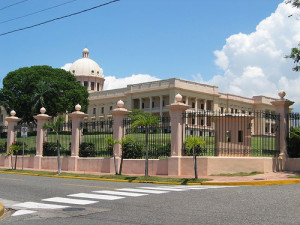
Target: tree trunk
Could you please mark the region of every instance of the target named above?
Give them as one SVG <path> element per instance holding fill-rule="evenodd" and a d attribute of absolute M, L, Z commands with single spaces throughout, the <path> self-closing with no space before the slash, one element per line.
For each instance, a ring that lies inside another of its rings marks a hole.
<path fill-rule="evenodd" d="M 118 175 L 117 163 L 116 160 L 115 153 L 113 153 L 114 161 L 115 170 L 115 174 Z"/>
<path fill-rule="evenodd" d="M 146 130 L 145 136 L 146 146 L 146 152 L 145 167 L 145 176 L 148 177 L 148 154 L 149 148 L 148 137 L 148 133 L 149 131 L 147 127 Z"/>
<path fill-rule="evenodd" d="M 194 157 L 193 155 L 194 161 L 194 167 L 195 179 L 198 179 L 197 164 L 197 160 L 195 152 L 195 150 L 193 147 L 193 153 Z"/>
<path fill-rule="evenodd" d="M 61 174 L 61 163 L 60 156 L 59 141 L 59 135 L 57 132 L 57 154 L 58 168 L 58 174 Z"/>
<path fill-rule="evenodd" d="M 16 171 L 17 161 L 17 154 L 19 153 L 16 153 L 15 160 L 15 168 L 14 168 Z"/>
<path fill-rule="evenodd" d="M 121 155 L 121 160 L 120 165 L 119 174 L 120 176 L 122 172 L 123 158 L 123 152 Z"/>

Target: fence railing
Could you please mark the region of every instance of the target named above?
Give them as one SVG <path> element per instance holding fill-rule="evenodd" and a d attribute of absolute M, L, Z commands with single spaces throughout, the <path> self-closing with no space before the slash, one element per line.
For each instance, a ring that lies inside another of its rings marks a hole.
<path fill-rule="evenodd" d="M 300 156 L 300 113 L 290 113 L 288 114 L 289 130 L 288 143 L 287 150 L 289 157 L 295 158 L 299 158 Z"/>
<path fill-rule="evenodd" d="M 112 146 L 109 146 L 107 140 L 105 140 L 109 137 L 113 137 L 113 120 L 109 119 L 108 120 L 104 120 L 89 122 L 85 122 L 81 123 L 82 134 L 80 147 L 79 148 L 79 156 L 82 157 L 112 157 L 113 153 L 113 149 Z"/>
<path fill-rule="evenodd" d="M 168 158 L 171 154 L 171 130 L 170 117 L 159 117 L 160 122 L 158 125 L 152 126 L 149 129 L 148 144 L 149 142 L 149 158 L 155 159 L 162 158 Z M 125 118 L 123 121 L 123 125 L 126 136 L 130 136 L 135 140 L 136 144 L 132 145 L 132 149 L 128 149 L 127 151 L 132 151 L 132 154 L 125 154 L 130 158 L 145 158 L 146 145 L 145 132 L 145 127 L 141 126 L 138 127 L 134 130 L 132 127 L 132 123 L 133 121 L 129 118 Z"/>
<path fill-rule="evenodd" d="M 62 124 L 58 133 L 59 135 L 59 141 L 60 155 L 63 156 L 70 156 L 71 154 L 71 150 L 72 130 L 72 125 L 71 121 L 66 123 L 62 123 Z M 57 136 L 56 132 L 50 129 L 47 129 L 46 133 L 45 131 L 45 136 L 43 146 L 43 156 L 57 156 Z"/>
<path fill-rule="evenodd" d="M 6 153 L 7 139 L 7 131 L 8 127 L 6 126 L 0 126 L 0 154 L 4 154 Z"/>
<path fill-rule="evenodd" d="M 37 128 L 36 124 L 32 123 L 28 123 L 24 124 L 19 124 L 14 127 L 15 133 L 14 143 L 18 145 L 23 145 L 23 139 L 24 141 L 24 155 L 35 155 L 36 153 L 36 140 L 37 132 L 36 128 Z M 24 139 L 21 135 L 21 128 L 23 127 L 27 127 L 27 137 L 24 137 Z M 22 150 L 21 150 L 16 154 L 21 155 L 22 155 Z"/>
<path fill-rule="evenodd" d="M 202 138 L 205 142 L 205 147 L 198 146 L 196 149 L 197 155 L 204 156 L 275 156 L 279 154 L 279 124 L 279 115 L 262 112 L 240 113 L 224 113 L 218 112 L 194 111 L 188 111 L 183 114 L 183 135 L 184 139 L 197 136 Z M 191 152 L 183 145 L 183 155 L 191 155 Z"/>

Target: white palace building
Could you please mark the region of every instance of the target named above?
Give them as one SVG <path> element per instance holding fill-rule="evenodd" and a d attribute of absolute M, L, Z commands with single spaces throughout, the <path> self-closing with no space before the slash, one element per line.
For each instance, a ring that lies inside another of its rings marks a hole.
<path fill-rule="evenodd" d="M 255 111 L 260 111 L 268 113 L 275 113 L 275 107 L 270 103 L 276 99 L 270 97 L 262 96 L 254 96 L 250 98 L 224 93 L 219 92 L 218 87 L 210 85 L 174 78 L 150 82 L 128 85 L 124 88 L 109 90 L 103 90 L 104 78 L 102 68 L 96 62 L 89 58 L 89 51 L 86 47 L 82 53 L 82 58 L 75 61 L 70 67 L 70 71 L 82 85 L 86 87 L 89 93 L 89 99 L 88 118 L 85 118 L 90 121 L 95 120 L 106 119 L 111 117 L 110 111 L 115 108 L 117 101 L 121 99 L 126 104 L 123 106 L 129 110 L 135 109 L 139 109 L 152 114 L 162 116 L 169 116 L 169 111 L 166 106 L 174 102 L 175 94 L 180 93 L 183 97 L 183 102 L 191 106 L 190 111 L 200 110 L 209 111 L 217 111 L 223 113 L 230 113 L 235 114 L 240 113 L 248 115 Z M 265 132 L 270 133 L 273 128 L 272 122 L 266 121 Z M 209 121 L 203 121 L 204 125 L 208 125 Z"/>

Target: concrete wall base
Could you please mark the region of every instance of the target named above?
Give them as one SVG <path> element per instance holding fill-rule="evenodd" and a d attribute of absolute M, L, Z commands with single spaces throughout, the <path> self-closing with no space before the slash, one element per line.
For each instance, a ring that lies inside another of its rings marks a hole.
<path fill-rule="evenodd" d="M 251 173 L 255 171 L 264 173 L 278 171 L 300 171 L 300 158 L 290 158 L 284 159 L 264 157 L 198 157 L 197 160 L 199 177 L 204 176 L 223 174 L 229 174 L 243 172 Z M 149 159 L 149 175 L 152 176 L 158 175 L 174 177 L 194 177 L 194 171 L 193 158 L 188 156 L 182 157 L 170 157 L 167 159 Z M 68 157 L 61 157 L 62 169 L 64 171 L 75 171 L 87 173 L 111 174 L 115 174 L 114 162 L 113 158 L 90 158 Z M 24 169 L 58 170 L 57 157 L 24 156 Z M 122 174 L 139 175 L 144 175 L 145 171 L 145 159 L 124 159 L 123 163 Z M 0 155 L 0 167 L 7 168 L 11 167 L 10 157 L 5 158 L 5 155 Z M 22 157 L 19 155 L 17 162 L 17 169 L 22 168 Z M 117 159 L 118 169 L 119 170 L 120 159 Z"/>

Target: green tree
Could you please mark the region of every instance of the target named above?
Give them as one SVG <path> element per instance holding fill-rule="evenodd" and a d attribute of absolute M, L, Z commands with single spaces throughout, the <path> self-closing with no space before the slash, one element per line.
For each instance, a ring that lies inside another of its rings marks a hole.
<path fill-rule="evenodd" d="M 116 159 L 114 149 L 114 145 L 120 142 L 118 140 L 114 140 L 113 137 L 108 137 L 104 139 L 106 140 L 105 141 L 109 147 L 113 149 L 114 166 L 115 168 L 115 174 L 118 175 L 118 171 Z"/>
<path fill-rule="evenodd" d="M 7 112 L 9 112 L 14 109 L 22 120 L 22 122 L 33 122 L 33 115 L 39 114 L 39 110 L 43 105 L 47 110 L 47 114 L 54 117 L 67 111 L 71 112 L 74 110 L 74 106 L 79 103 L 82 107 L 82 111 L 87 111 L 88 103 L 88 93 L 85 87 L 76 81 L 76 78 L 70 73 L 62 69 L 58 69 L 47 66 L 34 66 L 30 67 L 25 67 L 8 73 L 3 80 L 3 87 L 0 91 L 0 104 L 4 106 Z"/>
<path fill-rule="evenodd" d="M 43 127 L 44 131 L 46 129 L 50 129 L 56 133 L 57 143 L 57 154 L 58 170 L 58 174 L 62 173 L 61 172 L 61 167 L 60 152 L 59 145 L 60 147 L 59 140 L 59 132 L 64 121 L 64 118 L 60 116 L 59 116 L 54 123 L 49 122 L 44 124 Z"/>
<path fill-rule="evenodd" d="M 143 113 L 138 113 L 132 117 L 133 122 L 132 125 L 133 130 L 134 130 L 138 129 L 136 128 L 145 129 L 145 137 L 146 147 L 145 166 L 145 176 L 148 176 L 148 159 L 149 147 L 149 143 L 148 138 L 150 130 L 151 127 L 159 124 L 159 118 L 156 116 L 152 115 L 148 113 L 142 112 Z"/>
<path fill-rule="evenodd" d="M 12 169 L 16 170 L 17 162 L 17 157 L 18 153 L 22 148 L 22 144 L 24 143 L 20 142 L 14 142 L 9 148 L 7 152 L 5 157 L 9 157 L 10 155 L 11 159 L 11 163 Z M 14 167 L 13 166 L 13 157 L 15 154 L 15 158 Z"/>
<path fill-rule="evenodd" d="M 295 47 L 291 49 L 291 53 L 290 54 L 285 56 L 285 58 L 290 58 L 294 60 L 295 66 L 293 68 L 294 71 L 299 71 L 300 69 L 300 64 L 299 66 L 300 60 L 300 49 Z M 287 4 L 291 4 L 293 7 L 300 8 L 300 0 L 286 0 L 285 3 Z M 293 16 L 294 15 L 290 15 L 289 17 Z"/>
<path fill-rule="evenodd" d="M 133 137 L 127 136 L 126 137 L 121 139 L 122 140 L 117 142 L 120 143 L 121 147 L 121 161 L 119 171 L 119 175 L 123 174 L 122 173 L 123 162 L 124 156 L 126 150 L 125 148 L 129 145 L 133 145 L 131 144 L 135 143 L 135 139 Z"/>
<path fill-rule="evenodd" d="M 197 159 L 196 148 L 204 148 L 205 146 L 205 141 L 200 137 L 190 137 L 186 139 L 185 140 L 185 148 L 190 151 L 192 150 L 193 155 L 194 169 L 195 179 L 198 179 L 197 164 Z"/>

